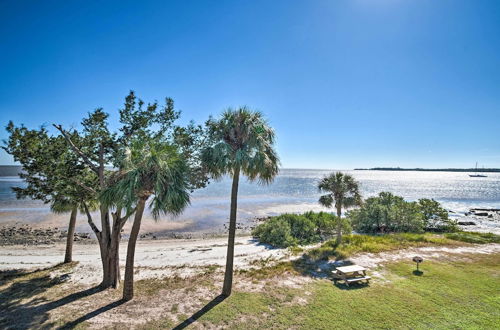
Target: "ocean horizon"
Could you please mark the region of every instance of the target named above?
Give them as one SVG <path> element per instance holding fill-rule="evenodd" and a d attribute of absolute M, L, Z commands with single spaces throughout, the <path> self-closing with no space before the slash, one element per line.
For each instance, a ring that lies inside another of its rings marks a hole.
<path fill-rule="evenodd" d="M 410 202 L 422 198 L 432 198 L 438 201 L 449 211 L 452 217 L 461 217 L 472 208 L 500 208 L 500 173 L 490 173 L 484 178 L 470 178 L 468 173 L 458 172 L 343 170 L 352 175 L 359 181 L 363 198 L 374 196 L 383 191 L 387 191 L 402 196 Z M 242 178 L 240 183 L 238 207 L 238 222 L 244 227 L 252 223 L 255 218 L 270 216 L 287 212 L 296 213 L 308 211 L 333 211 L 320 206 L 317 201 L 320 195 L 316 185 L 321 178 L 334 170 L 304 169 L 282 169 L 272 184 L 263 186 Z M 218 181 L 212 181 L 206 188 L 195 191 L 191 198 L 191 205 L 179 216 L 174 218 L 165 216 L 156 221 L 147 212 L 143 225 L 142 232 L 168 233 L 166 232 L 215 233 L 224 232 L 229 213 L 230 179 L 226 177 Z M 48 205 L 41 202 L 28 199 L 17 200 L 10 187 L 25 185 L 23 180 L 17 177 L 0 177 L 0 225 L 13 225 L 28 224 L 38 227 L 51 227 L 66 228 L 68 215 L 51 213 Z M 82 214 L 78 216 L 77 231 L 90 232 L 86 219 Z"/>

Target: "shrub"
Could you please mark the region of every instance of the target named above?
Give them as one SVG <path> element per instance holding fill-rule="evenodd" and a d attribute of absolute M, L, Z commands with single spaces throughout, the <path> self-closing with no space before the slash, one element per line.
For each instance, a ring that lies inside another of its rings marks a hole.
<path fill-rule="evenodd" d="M 255 227 L 252 233 L 253 236 L 258 238 L 262 243 L 266 243 L 278 247 L 284 247 L 293 246 L 297 244 L 297 240 L 293 237 L 290 225 L 285 221 L 281 218 L 275 217 L 271 217 L 268 221 Z"/>
<path fill-rule="evenodd" d="M 447 211 L 436 201 L 431 199 L 421 199 L 417 202 L 407 202 L 401 196 L 397 196 L 387 192 L 382 192 L 376 197 L 368 198 L 360 209 L 349 211 L 348 216 L 355 230 L 361 232 L 369 233 L 392 232 L 410 232 L 419 233 L 424 231 L 424 229 L 438 231 L 456 231 L 457 227 L 456 222 L 449 219 Z"/>
<path fill-rule="evenodd" d="M 286 247 L 309 244 L 318 242 L 334 234 L 338 221 L 343 221 L 343 233 L 350 233 L 351 230 L 349 225 L 345 219 L 340 219 L 334 215 L 324 212 L 315 213 L 313 212 L 308 212 L 302 215 L 292 214 L 284 214 L 270 218 L 265 222 L 254 228 L 251 234 L 262 242 L 278 247 Z"/>
<path fill-rule="evenodd" d="M 441 207 L 440 203 L 432 199 L 427 199 L 419 199 L 418 202 L 420 208 L 420 212 L 422 213 L 426 230 L 440 231 L 444 231 L 451 232 L 458 231 L 458 226 L 456 221 L 449 219 L 448 211 L 442 207 Z"/>

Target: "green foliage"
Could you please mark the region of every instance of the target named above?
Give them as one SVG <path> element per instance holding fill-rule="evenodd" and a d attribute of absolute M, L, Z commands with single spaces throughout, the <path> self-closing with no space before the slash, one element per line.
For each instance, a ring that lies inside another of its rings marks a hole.
<path fill-rule="evenodd" d="M 344 259 L 357 253 L 363 252 L 372 253 L 377 253 L 386 251 L 403 249 L 411 247 L 415 247 L 435 245 L 459 245 L 456 241 L 446 238 L 436 234 L 426 233 L 398 233 L 396 234 L 372 235 L 349 235 L 344 238 L 341 244 L 337 244 L 335 240 L 330 240 L 322 244 L 320 247 L 312 249 L 307 252 L 306 257 L 315 260 L 328 260 L 329 258 Z"/>
<path fill-rule="evenodd" d="M 246 107 L 242 107 L 236 110 L 229 109 L 223 113 L 220 119 L 209 119 L 206 124 L 208 135 L 208 147 L 203 150 L 202 158 L 206 167 L 211 175 L 216 179 L 228 174 L 233 174 L 236 169 L 240 170 L 250 181 L 257 180 L 261 183 L 270 183 L 277 174 L 279 169 L 279 159 L 275 150 L 275 132 L 268 124 L 261 113 L 257 111 L 252 111 Z"/>
<path fill-rule="evenodd" d="M 471 243 L 477 244 L 500 243 L 500 235 L 498 235 L 491 233 L 466 232 L 465 232 L 458 232 L 454 233 L 449 233 L 445 234 L 445 237 L 453 240 Z"/>
<path fill-rule="evenodd" d="M 319 200 L 319 203 L 326 207 L 331 207 L 334 205 L 337 210 L 337 214 L 340 218 L 340 213 L 342 208 L 347 208 L 361 205 L 362 200 L 359 190 L 359 183 L 350 175 L 339 172 L 335 172 L 323 178 L 318 185 L 319 192 L 328 192 L 328 194 L 321 196 Z"/>
<path fill-rule="evenodd" d="M 457 227 L 455 222 L 449 219 L 446 209 L 445 211 L 436 200 L 421 199 L 417 202 L 407 202 L 400 196 L 396 196 L 388 192 L 382 192 L 376 197 L 368 198 L 360 209 L 349 212 L 348 216 L 355 230 L 359 232 L 373 233 L 384 232 L 423 232 L 425 229 L 437 231 L 455 231 Z"/>
<path fill-rule="evenodd" d="M 165 142 L 158 141 L 158 137 L 150 140 L 144 138 L 131 141 L 130 148 L 120 164 L 120 170 L 114 174 L 111 178 L 115 183 L 102 192 L 100 198 L 102 203 L 108 207 L 112 206 L 129 210 L 133 209 L 140 198 L 146 199 L 152 195 L 151 208 L 152 214 L 156 219 L 161 213 L 177 215 L 189 204 L 188 166 L 176 147 Z"/>
<path fill-rule="evenodd" d="M 307 251 L 305 257 L 314 260 L 327 260 L 331 258 L 340 259 L 345 259 L 357 253 L 377 253 L 387 251 L 404 249 L 412 247 L 433 246 L 439 245 L 452 246 L 464 245 L 460 242 L 480 244 L 496 243 L 500 243 L 500 235 L 496 235 L 491 233 L 461 232 L 457 233 L 436 234 L 432 233 L 401 233 L 378 235 L 350 235 L 346 236 L 341 244 L 337 244 L 335 240 L 330 240 L 324 243 L 319 247 Z"/>
<path fill-rule="evenodd" d="M 6 129 L 10 136 L 3 147 L 5 151 L 13 156 L 14 160 L 20 163 L 23 170 L 19 176 L 26 182 L 26 187 L 12 187 L 18 199 L 25 198 L 37 199 L 51 205 L 51 210 L 58 213 L 70 211 L 75 206 L 79 206 L 83 202 L 92 203 L 93 197 L 92 188 L 87 189 L 83 187 L 95 187 L 96 183 L 88 169 L 83 166 L 76 155 L 72 152 L 62 136 L 51 136 L 44 127 L 37 129 L 29 129 L 21 125 L 17 127 L 10 121 Z"/>
<path fill-rule="evenodd" d="M 340 220 L 344 232 L 350 232 L 350 227 L 346 221 L 326 212 L 315 213 L 313 212 L 308 212 L 302 215 L 292 214 L 284 214 L 270 218 L 265 222 L 257 226 L 252 232 L 253 236 L 257 238 L 262 242 L 278 247 L 288 247 L 313 243 L 318 242 L 324 237 L 333 234 Z"/>
<path fill-rule="evenodd" d="M 435 230 L 446 230 L 450 231 L 454 229 L 454 222 L 448 219 L 448 214 L 436 201 L 427 199 L 422 199 L 417 202 L 407 202 L 400 196 L 396 196 L 388 192 L 382 192 L 376 197 L 368 198 L 360 209 L 351 211 L 348 216 L 350 219 L 354 229 L 359 232 L 369 233 L 390 232 L 423 232 L 424 229 L 431 228 Z"/>
<path fill-rule="evenodd" d="M 456 221 L 451 220 L 448 215 L 448 211 L 442 207 L 441 207 L 440 203 L 432 199 L 427 199 L 419 199 L 418 202 L 420 208 L 420 212 L 423 214 L 424 225 L 427 230 L 446 231 L 450 232 L 453 231 L 457 231 L 458 229 Z"/>

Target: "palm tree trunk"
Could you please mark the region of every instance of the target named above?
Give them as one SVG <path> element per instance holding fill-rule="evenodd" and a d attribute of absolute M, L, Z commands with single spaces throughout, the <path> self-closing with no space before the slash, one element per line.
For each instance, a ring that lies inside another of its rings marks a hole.
<path fill-rule="evenodd" d="M 234 169 L 233 178 L 231 196 L 230 215 L 229 224 L 228 243 L 227 252 L 226 267 L 223 286 L 222 295 L 226 296 L 230 295 L 232 290 L 233 272 L 234 253 L 235 239 L 236 224 L 237 212 L 237 198 L 238 194 L 239 178 L 240 168 L 238 167 Z"/>
<path fill-rule="evenodd" d="M 68 227 L 67 235 L 66 248 L 65 254 L 64 263 L 68 263 L 72 262 L 72 252 L 74 237 L 77 214 L 78 210 L 77 205 L 74 205 L 71 211 L 70 219 Z"/>
<path fill-rule="evenodd" d="M 342 229 L 341 212 L 341 205 L 337 206 L 337 213 L 338 219 L 337 232 L 336 243 L 339 244 L 341 243 L 342 237 Z"/>
<path fill-rule="evenodd" d="M 138 235 L 145 206 L 147 198 L 140 198 L 136 210 L 133 225 L 131 231 L 130 237 L 128 242 L 126 262 L 123 295 L 123 300 L 127 301 L 132 299 L 134 294 L 134 290 L 133 286 L 134 282 L 134 261 L 136 244 Z"/>

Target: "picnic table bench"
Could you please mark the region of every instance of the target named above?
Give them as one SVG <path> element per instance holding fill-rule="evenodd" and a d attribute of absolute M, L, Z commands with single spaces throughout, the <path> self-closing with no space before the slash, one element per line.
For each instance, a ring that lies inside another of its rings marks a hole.
<path fill-rule="evenodd" d="M 348 287 L 350 283 L 364 281 L 368 284 L 371 277 L 366 275 L 366 268 L 356 265 L 352 265 L 348 266 L 338 267 L 332 272 L 335 284 L 338 280 L 342 280 Z"/>

